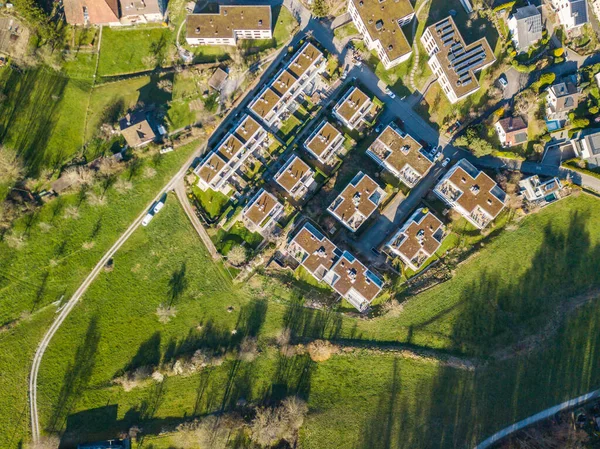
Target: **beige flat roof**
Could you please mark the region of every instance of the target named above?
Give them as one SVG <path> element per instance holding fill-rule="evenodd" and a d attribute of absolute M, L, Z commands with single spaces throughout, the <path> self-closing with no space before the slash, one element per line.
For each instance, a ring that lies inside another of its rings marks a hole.
<path fill-rule="evenodd" d="M 254 103 L 251 108 L 256 114 L 263 118 L 267 116 L 276 105 L 280 98 L 273 90 L 269 87 L 258 97 Z"/>
<path fill-rule="evenodd" d="M 345 99 L 341 104 L 338 104 L 337 113 L 343 117 L 348 121 L 350 121 L 358 110 L 366 103 L 371 101 L 370 99 L 363 91 L 356 87 L 354 87 L 349 95 Z"/>
<path fill-rule="evenodd" d="M 288 71 L 297 78 L 300 78 L 316 60 L 323 55 L 321 51 L 316 48 L 313 44 L 309 42 L 303 48 L 300 52 L 290 63 L 287 68 Z"/>
<path fill-rule="evenodd" d="M 294 188 L 307 173 L 311 172 L 310 167 L 301 159 L 295 154 L 286 165 L 285 168 L 280 175 L 276 178 L 276 182 L 289 192 Z"/>
<path fill-rule="evenodd" d="M 198 173 L 199 177 L 207 183 L 210 183 L 214 178 L 227 164 L 218 154 L 213 152 L 209 157 L 202 165 L 201 169 Z"/>
<path fill-rule="evenodd" d="M 388 125 L 382 133 L 378 137 L 369 149 L 381 159 L 385 161 L 399 172 L 407 163 L 422 176 L 427 173 L 434 164 L 430 160 L 421 153 L 422 145 L 408 134 L 401 136 L 392 126 Z M 384 144 L 390 152 L 386 157 L 378 152 L 376 143 L 379 141 Z"/>
<path fill-rule="evenodd" d="M 404 33 L 398 23 L 398 21 L 414 13 L 414 10 L 409 0 L 386 0 L 382 1 L 376 0 L 350 0 L 353 4 L 361 18 L 363 23 L 367 30 L 371 39 L 380 41 L 388 58 L 392 61 L 411 52 L 411 47 Z"/>
<path fill-rule="evenodd" d="M 342 134 L 333 125 L 328 122 L 323 122 L 318 131 L 310 141 L 306 145 L 313 153 L 320 157 L 334 140 L 338 138 Z"/>
<path fill-rule="evenodd" d="M 258 227 L 260 227 L 265 219 L 279 203 L 275 197 L 266 191 L 262 190 L 250 207 L 244 212 L 245 217 Z"/>
<path fill-rule="evenodd" d="M 219 13 L 208 13 L 190 14 L 187 16 L 186 29 L 186 37 L 191 38 L 203 38 L 207 39 L 230 38 L 234 37 L 234 30 L 271 30 L 271 7 L 263 5 L 219 5 Z"/>

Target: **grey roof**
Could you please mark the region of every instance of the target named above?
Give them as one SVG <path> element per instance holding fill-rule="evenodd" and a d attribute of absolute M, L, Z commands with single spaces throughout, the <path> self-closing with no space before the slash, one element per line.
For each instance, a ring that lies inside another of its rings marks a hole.
<path fill-rule="evenodd" d="M 517 9 L 514 17 L 516 20 L 516 32 L 519 50 L 523 51 L 528 49 L 529 47 L 542 38 L 542 24 L 541 15 L 538 9 L 533 4 L 525 7 Z"/>
<path fill-rule="evenodd" d="M 571 2 L 571 15 L 575 18 L 574 23 L 575 26 L 582 25 L 588 22 L 586 0 L 576 0 Z"/>
<path fill-rule="evenodd" d="M 596 133 L 586 135 L 584 138 L 586 141 L 591 152 L 594 156 L 600 155 L 600 132 L 596 132 Z"/>
<path fill-rule="evenodd" d="M 578 102 L 579 98 L 579 91 L 577 87 L 574 83 L 570 81 L 561 82 L 551 86 L 549 89 L 557 99 L 556 111 L 568 111 L 577 107 Z"/>

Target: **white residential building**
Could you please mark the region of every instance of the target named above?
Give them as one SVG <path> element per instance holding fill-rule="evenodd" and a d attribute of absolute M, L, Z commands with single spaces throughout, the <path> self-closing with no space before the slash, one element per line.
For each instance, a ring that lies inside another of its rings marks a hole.
<path fill-rule="evenodd" d="M 314 156 L 317 160 L 323 164 L 329 164 L 332 160 L 334 155 L 338 154 L 341 150 L 344 142 L 344 137 L 340 131 L 336 129 L 333 125 L 326 121 L 322 121 L 314 130 L 304 144 L 305 149 Z"/>
<path fill-rule="evenodd" d="M 230 189 L 229 182 L 231 178 L 252 153 L 268 145 L 269 140 L 268 133 L 258 122 L 248 115 L 244 115 L 238 123 L 233 128 L 233 132 L 228 133 L 219 143 L 214 151 L 207 154 L 204 159 L 193 172 L 199 177 L 198 186 L 203 190 L 210 189 L 227 194 Z"/>
<path fill-rule="evenodd" d="M 279 218 L 283 215 L 284 207 L 275 196 L 263 189 L 260 190 L 250 201 L 243 210 L 242 215 L 248 229 L 254 232 L 257 232 L 265 236 L 269 233 Z"/>
<path fill-rule="evenodd" d="M 281 69 L 273 80 L 265 86 L 258 96 L 251 102 L 249 109 L 261 120 L 269 126 L 276 126 L 280 124 L 283 117 L 295 109 L 295 100 L 302 94 L 312 87 L 317 76 L 325 70 L 326 62 L 324 54 L 310 42 L 306 42 L 289 62 L 285 68 Z"/>
<path fill-rule="evenodd" d="M 571 142 L 575 151 L 579 157 L 586 161 L 591 168 L 600 167 L 600 130 L 596 129 L 585 129 L 574 136 Z"/>
<path fill-rule="evenodd" d="M 328 208 L 329 212 L 351 231 L 354 232 L 372 215 L 387 195 L 372 178 L 360 171 L 350 182 L 332 203 Z"/>
<path fill-rule="evenodd" d="M 314 171 L 301 159 L 297 155 L 293 155 L 280 169 L 275 176 L 276 183 L 280 186 L 294 199 L 300 199 L 307 193 L 314 182 Z"/>
<path fill-rule="evenodd" d="M 433 166 L 434 163 L 430 155 L 425 152 L 421 145 L 413 137 L 399 129 L 393 123 L 388 125 L 367 150 L 367 154 L 379 164 L 385 168 L 409 187 L 414 187 L 422 177 L 426 175 Z"/>
<path fill-rule="evenodd" d="M 476 92 L 479 88 L 479 83 L 476 74 L 495 62 L 495 58 L 493 52 L 485 38 L 480 39 L 471 44 L 465 43 L 452 17 L 450 16 L 426 28 L 420 39 L 430 57 L 428 63 L 438 80 L 444 92 L 451 103 L 455 103 Z"/>
<path fill-rule="evenodd" d="M 543 182 L 539 179 L 538 175 L 534 175 L 519 181 L 520 194 L 524 196 L 527 201 L 543 206 L 550 203 L 561 199 L 561 192 L 563 187 L 559 179 L 555 177 Z"/>
<path fill-rule="evenodd" d="M 437 196 L 459 213 L 480 230 L 484 228 L 495 219 L 505 206 L 506 195 L 488 175 L 476 168 L 466 159 L 462 159 L 447 172 L 438 183 L 434 190 Z"/>
<path fill-rule="evenodd" d="M 588 23 L 588 13 L 586 0 L 551 0 L 551 4 L 557 15 L 559 23 L 568 31 L 569 31 L 582 26 L 586 23 Z"/>
<path fill-rule="evenodd" d="M 382 1 L 378 0 L 348 0 L 348 10 L 356 27 L 363 36 L 364 42 L 369 50 L 375 50 L 385 68 L 389 69 L 409 59 L 412 53 L 412 49 L 401 27 L 410 24 L 415 14 L 412 6 L 409 0 Z"/>
<path fill-rule="evenodd" d="M 312 275 L 319 281 L 323 281 L 329 285 L 359 311 L 364 312 L 381 291 L 383 287 L 383 281 L 350 253 L 346 251 L 342 251 L 311 224 L 307 222 L 288 244 L 288 254 L 295 258 Z"/>
<path fill-rule="evenodd" d="M 271 7 L 263 5 L 219 5 L 219 13 L 210 13 L 188 14 L 186 25 L 186 40 L 188 44 L 193 46 L 202 45 L 224 45 L 235 46 L 238 39 L 272 39 L 272 28 Z"/>
<path fill-rule="evenodd" d="M 411 216 L 388 242 L 386 245 L 386 250 L 393 255 L 399 256 L 408 267 L 415 271 L 421 268 L 426 261 L 433 256 L 440 247 L 445 237 L 445 230 L 441 221 L 433 214 L 425 208 L 418 208 Z"/>
<path fill-rule="evenodd" d="M 346 92 L 346 93 L 334 107 L 334 115 L 347 127 L 352 130 L 360 127 L 371 110 L 373 103 L 371 99 L 361 90 L 357 87 L 353 87 Z"/>

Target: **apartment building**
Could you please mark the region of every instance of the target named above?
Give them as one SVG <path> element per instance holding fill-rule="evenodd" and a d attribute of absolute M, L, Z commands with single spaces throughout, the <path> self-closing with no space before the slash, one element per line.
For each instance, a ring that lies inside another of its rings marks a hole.
<path fill-rule="evenodd" d="M 466 159 L 462 159 L 449 170 L 439 182 L 434 189 L 435 194 L 479 229 L 485 228 L 489 223 L 495 219 L 505 206 L 506 195 L 494 181 L 486 174 L 476 168 Z"/>
<path fill-rule="evenodd" d="M 280 70 L 272 81 L 266 85 L 257 97 L 251 103 L 249 108 L 257 117 L 269 126 L 279 125 L 286 111 L 293 112 L 295 99 L 314 85 L 315 78 L 324 71 L 326 63 L 323 53 L 310 42 L 306 42 L 284 68 Z"/>
<path fill-rule="evenodd" d="M 412 49 L 401 27 L 409 24 L 414 18 L 415 12 L 409 0 L 348 0 L 348 10 L 356 27 L 363 36 L 363 40 L 370 51 L 375 50 L 385 68 L 389 69 L 409 59 L 412 53 Z"/>
<path fill-rule="evenodd" d="M 63 0 L 62 4 L 66 22 L 72 25 L 106 25 L 110 26 L 133 25 L 143 23 L 160 22 L 164 20 L 165 4 L 160 0 Z"/>
<path fill-rule="evenodd" d="M 362 312 L 366 310 L 371 302 L 377 297 L 383 287 L 383 281 L 350 253 L 346 251 L 342 251 L 312 225 L 307 222 L 293 238 L 288 246 L 288 253 L 293 257 L 318 280 L 325 282 L 357 309 Z"/>
<path fill-rule="evenodd" d="M 314 182 L 314 171 L 301 159 L 297 155 L 293 155 L 280 169 L 275 176 L 276 183 L 280 186 L 294 199 L 301 199 L 308 191 Z"/>
<path fill-rule="evenodd" d="M 409 187 L 414 187 L 422 177 L 426 175 L 435 163 L 414 138 L 391 123 L 384 130 L 371 145 L 367 150 L 367 154 L 378 163 Z"/>
<path fill-rule="evenodd" d="M 551 4 L 557 16 L 560 25 L 561 25 L 568 31 L 569 31 L 580 27 L 589 22 L 587 4 L 586 0 L 551 0 Z"/>
<path fill-rule="evenodd" d="M 418 208 L 411 216 L 388 242 L 385 249 L 392 255 L 397 255 L 410 268 L 415 271 L 419 270 L 428 259 L 431 258 L 440 247 L 445 237 L 445 229 L 442 223 L 435 215 L 425 208 Z"/>
<path fill-rule="evenodd" d="M 218 13 L 206 13 L 188 14 L 186 24 L 186 41 L 190 46 L 207 45 L 224 45 L 235 46 L 238 39 L 272 39 L 272 24 L 271 7 L 263 5 L 218 5 Z"/>
<path fill-rule="evenodd" d="M 352 87 L 340 100 L 334 107 L 334 115 L 347 127 L 352 130 L 360 127 L 365 118 L 369 113 L 373 104 L 372 100 L 361 90 L 357 87 Z"/>
<path fill-rule="evenodd" d="M 121 0 L 121 25 L 131 25 L 160 22 L 164 20 L 164 3 L 160 0 Z"/>
<path fill-rule="evenodd" d="M 485 38 L 480 39 L 473 43 L 466 45 L 452 17 L 450 16 L 426 28 L 421 38 L 422 43 L 430 57 L 428 63 L 438 80 L 444 92 L 451 103 L 456 103 L 477 91 L 480 87 L 476 74 L 496 61 L 493 52 Z"/>
<path fill-rule="evenodd" d="M 210 189 L 227 194 L 230 189 L 229 182 L 231 178 L 252 153 L 263 147 L 268 145 L 269 137 L 265 129 L 255 120 L 246 113 L 233 128 L 233 132 L 228 133 L 219 143 L 214 151 L 209 153 L 193 172 L 199 177 L 198 187 L 203 190 Z"/>
<path fill-rule="evenodd" d="M 329 212 L 351 231 L 354 232 L 372 215 L 387 195 L 372 178 L 360 171 L 350 182 L 332 203 L 328 208 Z"/>
<path fill-rule="evenodd" d="M 518 8 L 514 14 L 509 17 L 508 25 L 512 40 L 516 49 L 520 53 L 527 52 L 535 43 L 542 39 L 542 34 L 543 30 L 541 13 L 535 5 L 529 5 L 525 7 Z"/>
<path fill-rule="evenodd" d="M 528 139 L 528 124 L 520 117 L 507 117 L 496 122 L 495 127 L 500 142 L 503 147 L 510 147 L 526 143 Z"/>
<path fill-rule="evenodd" d="M 334 160 L 333 157 L 341 151 L 344 141 L 344 137 L 340 131 L 327 121 L 323 121 L 315 129 L 304 143 L 304 148 L 316 158 L 320 162 L 325 165 L 329 164 Z"/>
<path fill-rule="evenodd" d="M 243 210 L 242 215 L 246 226 L 250 231 L 259 233 L 263 235 L 268 234 L 275 224 L 277 220 L 281 217 L 284 211 L 284 206 L 272 194 L 261 188 L 260 190 L 250 201 Z"/>

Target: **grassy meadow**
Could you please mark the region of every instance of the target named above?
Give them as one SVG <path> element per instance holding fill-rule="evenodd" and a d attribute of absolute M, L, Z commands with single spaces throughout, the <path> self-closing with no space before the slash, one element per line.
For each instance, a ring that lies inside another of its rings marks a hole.
<path fill-rule="evenodd" d="M 6 97 L 0 104 L 0 143 L 6 147 L 15 151 L 22 159 L 29 173 L 35 176 L 45 167 L 57 167 L 65 160 L 76 155 L 83 145 L 83 135 L 84 123 L 91 83 L 87 81 L 71 79 L 59 73 L 46 68 L 26 69 L 19 72 L 8 66 L 0 69 L 0 92 Z"/>
<path fill-rule="evenodd" d="M 468 446 L 508 424 L 568 398 L 599 387 L 600 306 L 594 302 L 566 316 L 564 322 L 533 353 L 514 351 L 508 359 L 491 361 L 475 370 L 447 366 L 436 361 L 361 350 L 335 355 L 323 362 L 313 362 L 306 353 L 284 358 L 272 344 L 282 328 L 289 328 L 293 337 L 336 338 L 352 335 L 361 341 L 380 331 L 386 340 L 405 340 L 406 320 L 438 318 L 437 331 L 445 337 L 464 330 L 460 315 L 469 323 L 474 314 L 468 308 L 481 297 L 475 290 L 465 290 L 477 275 L 486 280 L 494 276 L 512 286 L 530 282 L 540 293 L 522 301 L 529 314 L 543 316 L 545 310 L 536 310 L 530 302 L 558 305 L 551 293 L 574 294 L 590 283 L 577 258 L 594 265 L 595 239 L 588 240 L 586 234 L 594 232 L 600 207 L 595 198 L 583 196 L 562 201 L 521 222 L 518 229 L 505 232 L 482 250 L 481 254 L 460 266 L 452 280 L 410 300 L 399 315 L 370 320 L 358 320 L 334 313 L 307 309 L 264 288 L 253 289 L 231 284 L 221 268 L 211 261 L 178 204 L 171 199 L 149 227 L 138 229 L 116 256 L 113 271 L 102 273 L 57 334 L 48 351 L 40 373 L 42 422 L 47 430 L 64 430 L 63 442 L 68 445 L 84 439 L 107 438 L 137 425 L 144 429 L 144 443 L 156 448 L 180 447 L 175 436 L 158 433 L 172 431 L 183 420 L 233 408 L 240 398 L 255 403 L 273 403 L 293 393 L 307 400 L 310 411 L 300 435 L 303 448 L 407 448 L 424 447 L 457 448 Z M 128 391 L 111 382 L 116 376 L 143 366 L 155 367 L 202 349 L 227 351 L 235 347 L 244 335 L 258 336 L 259 353 L 254 361 L 240 361 L 228 354 L 221 364 L 185 375 L 169 375 L 160 382 L 149 380 Z M 175 312 L 168 322 L 160 322 L 156 311 L 171 302 Z M 536 329 L 512 310 L 515 320 L 511 330 Z M 480 322 L 471 325 L 475 333 L 495 321 L 480 311 Z M 552 285 L 540 289 L 541 279 L 532 275 L 543 267 Z M 484 296 L 488 302 L 496 299 L 500 305 L 512 304 L 504 294 Z M 555 271 L 568 265 L 575 268 L 573 272 Z M 541 256 L 551 259 L 539 268 Z M 486 251 L 494 251 L 493 262 Z M 456 300 L 459 291 L 464 303 Z"/>

